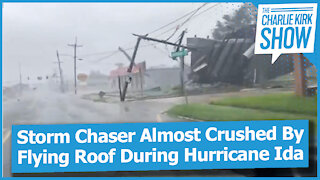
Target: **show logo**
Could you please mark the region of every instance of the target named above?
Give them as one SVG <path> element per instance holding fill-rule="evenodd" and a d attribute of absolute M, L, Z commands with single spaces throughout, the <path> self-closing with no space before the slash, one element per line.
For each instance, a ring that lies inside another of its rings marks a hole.
<path fill-rule="evenodd" d="M 266 4 L 258 6 L 258 12 L 256 33 L 255 54 L 272 54 L 272 64 L 276 61 L 281 54 L 298 53 L 314 53 L 314 45 L 316 24 L 317 8 L 317 3 L 308 3 L 306 4 Z"/>

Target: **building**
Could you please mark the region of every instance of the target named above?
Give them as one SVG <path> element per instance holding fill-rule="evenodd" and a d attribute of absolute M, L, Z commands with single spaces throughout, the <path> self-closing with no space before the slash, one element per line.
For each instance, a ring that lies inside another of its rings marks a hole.
<path fill-rule="evenodd" d="M 180 71 L 181 71 L 180 67 L 160 67 L 158 68 L 151 68 L 146 70 L 145 77 L 145 88 L 148 89 L 159 88 L 162 90 L 168 90 L 180 86 Z M 189 72 L 190 74 L 190 69 L 187 65 L 186 67 L 185 65 L 184 78 L 186 82 Z"/>
<path fill-rule="evenodd" d="M 129 88 L 130 92 L 135 92 L 151 90 L 166 90 L 174 88 L 180 85 L 180 67 L 155 67 L 146 69 L 146 62 L 141 63 L 137 63 L 133 68 L 132 72 L 130 73 L 127 72 L 128 67 L 120 66 L 116 69 L 111 71 L 109 77 L 109 84 L 111 89 L 115 91 L 119 91 L 119 81 L 122 88 L 125 81 L 130 81 Z M 187 76 L 190 72 L 189 67 L 185 67 L 184 79 L 187 79 Z"/>
<path fill-rule="evenodd" d="M 146 63 L 144 62 L 140 62 L 142 63 L 138 63 L 133 66 L 131 73 L 128 73 L 128 67 L 123 67 L 125 66 L 120 65 L 115 69 L 110 72 L 109 77 L 109 88 L 113 90 L 119 90 L 119 82 L 122 88 L 123 84 L 127 81 L 130 81 L 130 85 L 129 88 L 133 91 L 140 91 L 143 89 L 144 83 L 144 75 L 146 68 Z"/>

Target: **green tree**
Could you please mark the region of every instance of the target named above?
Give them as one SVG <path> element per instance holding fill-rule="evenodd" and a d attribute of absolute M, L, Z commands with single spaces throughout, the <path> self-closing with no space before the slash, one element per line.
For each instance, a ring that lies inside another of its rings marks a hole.
<path fill-rule="evenodd" d="M 218 21 L 215 28 L 214 29 L 212 35 L 214 39 L 221 40 L 229 34 L 244 28 L 249 28 L 249 24 L 250 25 L 256 24 L 256 19 L 257 13 L 256 9 L 253 5 L 249 3 L 245 3 L 231 15 L 224 15 L 222 21 Z"/>

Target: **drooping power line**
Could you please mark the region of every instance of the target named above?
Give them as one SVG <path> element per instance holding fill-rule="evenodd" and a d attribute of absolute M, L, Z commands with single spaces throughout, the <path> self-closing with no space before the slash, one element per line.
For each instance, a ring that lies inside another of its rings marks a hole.
<path fill-rule="evenodd" d="M 159 31 L 187 17 L 189 17 L 177 26 L 179 27 L 175 26 L 155 36 L 158 37 L 167 33 L 174 29 L 176 30 L 166 39 L 168 40 L 173 37 L 176 32 L 182 27 L 189 22 L 194 18 L 197 17 L 202 14 L 219 5 L 221 4 L 215 4 L 200 12 L 198 11 L 207 5 L 209 3 L 205 3 L 196 9 L 189 12 L 178 18 L 148 33 L 149 34 L 151 34 Z M 84 55 L 81 57 L 87 57 L 106 54 L 106 55 L 93 61 L 94 62 L 99 62 L 101 61 L 112 57 L 118 53 L 120 52 L 117 50 L 109 50 L 109 51 L 93 53 Z M 152 46 L 153 46 L 157 43 L 151 43 L 153 44 L 149 44 L 141 46 L 139 47 L 142 48 Z M 128 47 L 130 48 L 126 48 L 123 50 L 131 50 L 135 48 L 133 47 Z"/>

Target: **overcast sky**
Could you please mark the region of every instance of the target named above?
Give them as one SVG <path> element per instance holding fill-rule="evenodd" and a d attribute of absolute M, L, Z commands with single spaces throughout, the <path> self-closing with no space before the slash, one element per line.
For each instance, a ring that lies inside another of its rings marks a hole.
<path fill-rule="evenodd" d="M 136 39 L 131 33 L 146 34 L 203 5 L 202 3 L 5 3 L 3 11 L 3 81 L 5 85 L 17 83 L 19 79 L 19 62 L 22 70 L 23 82 L 27 83 L 27 76 L 34 80 L 38 76 L 50 75 L 57 71 L 57 64 L 53 63 L 57 60 L 56 53 L 57 49 L 61 54 L 67 56 L 60 56 L 63 63 L 62 67 L 66 79 L 71 79 L 73 74 L 73 60 L 69 55 L 73 55 L 73 49 L 67 46 L 68 43 L 73 43 L 76 35 L 78 38 L 78 43 L 84 46 L 78 49 L 78 57 L 83 59 L 83 61 L 78 61 L 78 73 L 88 73 L 93 70 L 98 70 L 108 75 L 111 69 L 116 69 L 115 63 L 119 63 L 130 64 L 123 54 L 118 53 L 108 58 L 105 58 L 119 47 L 128 48 L 134 46 Z M 239 4 L 227 3 L 229 4 L 207 4 L 199 10 L 197 14 L 186 24 L 177 31 L 177 33 L 169 40 L 175 42 L 182 30 L 187 28 L 188 32 L 185 36 L 192 37 L 195 35 L 206 38 L 215 26 L 217 20 L 221 20 L 222 16 L 226 14 L 230 14 L 239 7 Z M 140 62 L 146 60 L 147 67 L 162 66 L 177 66 L 177 62 L 170 59 L 168 55 L 172 51 L 172 47 L 159 44 L 152 46 L 145 46 L 152 43 L 143 41 L 137 55 L 137 61 Z M 189 16 L 157 32 L 151 34 L 148 36 L 163 39 L 168 38 L 175 30 L 168 31 L 168 29 L 176 27 L 189 17 Z M 133 51 L 127 51 L 130 55 Z"/>

